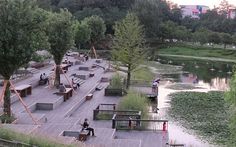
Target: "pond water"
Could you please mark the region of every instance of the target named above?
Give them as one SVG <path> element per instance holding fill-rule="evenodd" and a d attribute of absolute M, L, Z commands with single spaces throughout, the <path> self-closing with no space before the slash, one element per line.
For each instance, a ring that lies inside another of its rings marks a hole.
<path fill-rule="evenodd" d="M 163 64 L 168 64 L 173 65 L 182 66 L 182 71 L 183 71 L 180 75 L 179 73 L 175 74 L 163 74 L 161 75 L 163 79 L 167 79 L 168 81 L 175 82 L 185 83 L 200 84 L 210 88 L 210 89 L 225 90 L 228 88 L 229 81 L 231 77 L 232 73 L 232 68 L 234 64 L 234 63 L 221 62 L 211 61 L 206 61 L 193 59 L 189 59 L 169 57 L 158 57 L 157 61 Z"/>
<path fill-rule="evenodd" d="M 183 83 L 192 84 L 205 88 L 194 90 L 204 92 L 214 89 L 215 90 L 224 90 L 228 89 L 230 79 L 232 75 L 232 69 L 235 63 L 217 62 L 211 61 L 195 60 L 179 58 L 172 58 L 162 57 L 157 60 L 159 63 L 178 66 L 182 67 L 181 72 L 179 70 L 175 72 L 164 72 L 159 75 L 163 81 L 165 81 L 164 85 L 160 86 L 160 93 L 158 97 L 158 106 L 160 109 L 159 114 L 158 114 L 160 118 L 166 118 L 166 112 L 169 106 L 170 107 L 169 103 L 170 99 L 168 99 L 168 94 L 173 92 L 177 92 L 179 90 L 174 90 L 166 89 L 167 85 L 174 83 Z M 169 119 L 169 136 L 170 142 L 177 143 L 182 143 L 189 147 L 213 147 L 217 146 L 208 143 L 199 138 L 193 131 L 184 129 L 179 123 Z"/>

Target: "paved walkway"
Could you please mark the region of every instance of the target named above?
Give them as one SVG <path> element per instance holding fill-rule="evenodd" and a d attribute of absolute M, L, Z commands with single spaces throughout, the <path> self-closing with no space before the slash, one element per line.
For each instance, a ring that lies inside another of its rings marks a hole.
<path fill-rule="evenodd" d="M 67 137 L 63 136 L 63 131 L 81 131 L 81 124 L 85 118 L 89 118 L 91 127 L 95 128 L 95 132 L 97 137 L 91 137 L 85 142 L 88 146 L 93 145 L 105 147 L 122 147 L 126 146 L 133 147 L 146 147 L 149 141 L 145 139 L 142 143 L 142 138 L 145 137 L 147 138 L 149 133 L 144 133 L 142 136 L 140 133 L 130 131 L 129 133 L 120 133 L 111 128 L 111 121 L 92 121 L 93 111 L 99 104 L 104 103 L 112 103 L 116 104 L 120 101 L 120 97 L 104 97 L 104 89 L 109 83 L 100 83 L 101 77 L 111 77 L 113 73 L 104 73 L 104 70 L 101 68 L 96 68 L 92 70 L 88 71 L 80 71 L 77 69 L 81 66 L 87 66 L 91 67 L 95 62 L 95 60 L 90 60 L 85 63 L 81 65 L 75 65 L 69 68 L 69 70 L 67 74 L 70 79 L 70 75 L 75 74 L 88 74 L 92 72 L 96 76 L 86 79 L 85 81 L 76 92 L 73 92 L 73 97 L 63 103 L 63 97 L 53 94 L 55 92 L 59 90 L 55 89 L 50 89 L 46 86 L 40 86 L 33 88 L 32 95 L 28 96 L 23 99 L 32 113 L 33 117 L 38 121 L 40 125 L 34 125 L 34 123 L 25 111 L 24 107 L 23 107 L 19 101 L 15 102 L 12 106 L 12 110 L 18 119 L 17 124 L 13 125 L 7 125 L 7 127 L 20 128 L 16 130 L 29 134 L 30 133 L 44 136 L 58 140 L 60 140 L 65 143 L 75 143 L 75 138 L 71 137 Z M 33 82 L 37 82 L 41 73 L 45 73 L 49 75 L 53 66 L 51 65 L 46 68 L 42 69 L 39 73 L 34 74 L 32 77 L 17 83 L 14 85 L 29 84 Z M 36 103 L 50 103 L 54 105 L 54 109 L 49 111 L 36 109 Z M 100 91 L 95 91 L 91 100 L 85 102 L 85 98 L 89 93 L 93 92 L 97 85 L 102 85 L 103 89 Z M 160 134 L 155 134 L 151 133 L 150 135 L 158 140 L 162 139 Z M 61 79 L 63 83 L 67 84 L 66 78 L 61 74 Z M 108 67 L 106 60 L 99 64 L 104 67 Z M 69 57 L 69 61 L 75 61 L 73 58 Z M 138 135 L 138 138 L 134 137 Z M 158 146 L 162 146 L 160 143 Z M 154 144 L 150 144 L 151 146 Z"/>

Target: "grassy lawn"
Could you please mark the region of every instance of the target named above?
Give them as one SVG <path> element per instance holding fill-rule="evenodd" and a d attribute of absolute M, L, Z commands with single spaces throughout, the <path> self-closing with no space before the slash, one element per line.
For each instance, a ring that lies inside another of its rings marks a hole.
<path fill-rule="evenodd" d="M 213 91 L 208 93 L 200 92 L 182 92 L 174 93 L 170 95 L 171 101 L 171 107 L 168 113 L 174 119 L 179 122 L 188 129 L 194 130 L 198 134 L 204 139 L 214 143 L 221 144 L 225 144 L 228 140 L 230 134 L 228 125 L 229 119 L 228 111 L 229 107 L 224 100 L 224 96 L 223 92 Z"/>
<path fill-rule="evenodd" d="M 163 54 L 180 55 L 192 56 L 205 57 L 214 57 L 219 58 L 232 59 L 236 59 L 236 51 L 232 50 L 228 50 L 212 48 L 200 48 L 176 47 L 169 47 L 171 48 L 166 48 L 158 49 L 158 54 Z"/>
<path fill-rule="evenodd" d="M 147 81 L 151 81 L 155 78 L 155 74 L 146 66 L 143 66 L 139 68 L 132 73 L 131 81 L 132 80 L 138 80 Z"/>

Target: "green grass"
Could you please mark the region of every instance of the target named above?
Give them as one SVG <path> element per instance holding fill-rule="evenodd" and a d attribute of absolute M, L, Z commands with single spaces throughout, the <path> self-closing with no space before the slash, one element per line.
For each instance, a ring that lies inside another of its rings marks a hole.
<path fill-rule="evenodd" d="M 152 81 L 155 75 L 147 66 L 143 66 L 139 68 L 133 72 L 131 76 L 132 76 L 131 79 L 132 80 L 137 80 L 148 81 Z"/>
<path fill-rule="evenodd" d="M 27 135 L 13 131 L 9 129 L 3 128 L 1 126 L 0 131 L 0 138 L 11 141 L 16 141 L 21 142 L 27 144 L 33 145 L 39 147 L 74 147 L 77 145 L 67 145 L 60 143 L 55 142 L 57 141 L 48 140 L 50 139 L 40 137 L 35 135 Z"/>
<path fill-rule="evenodd" d="M 142 117 L 143 119 L 147 117 L 148 109 L 148 102 L 147 98 L 143 95 L 139 93 L 133 91 L 129 91 L 127 95 L 124 97 L 122 99 L 118 105 L 118 110 L 134 110 L 141 111 L 142 113 Z"/>
<path fill-rule="evenodd" d="M 158 50 L 158 54 L 163 54 L 180 55 L 192 56 L 203 57 L 214 57 L 219 58 L 232 59 L 236 59 L 236 51 L 232 50 L 228 50 L 213 48 L 200 48 L 182 47 L 172 47 L 168 48 L 163 48 Z"/>
<path fill-rule="evenodd" d="M 174 93 L 170 95 L 171 101 L 171 106 L 169 112 L 170 116 L 181 123 L 185 127 L 188 129 L 195 130 L 195 132 L 199 134 L 202 138 L 211 142 L 219 144 L 226 144 L 229 138 L 230 133 L 228 125 L 229 121 L 229 117 L 228 113 L 229 107 L 224 100 L 224 96 L 223 92 L 214 91 L 206 93 L 202 92 L 182 92 Z"/>

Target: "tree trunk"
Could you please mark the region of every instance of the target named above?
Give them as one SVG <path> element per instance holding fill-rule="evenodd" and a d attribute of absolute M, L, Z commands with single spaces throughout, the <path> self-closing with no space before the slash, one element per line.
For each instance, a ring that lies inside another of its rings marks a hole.
<path fill-rule="evenodd" d="M 226 44 L 224 44 L 224 49 L 226 49 Z"/>
<path fill-rule="evenodd" d="M 8 82 L 7 83 L 6 89 L 4 95 L 4 107 L 3 111 L 6 116 L 11 117 L 11 107 L 10 92 L 10 84 L 8 80 L 4 80 Z"/>
<path fill-rule="evenodd" d="M 130 64 L 128 67 L 127 76 L 126 89 L 129 89 L 131 77 Z"/>
<path fill-rule="evenodd" d="M 59 87 L 60 81 L 60 73 L 61 69 L 60 65 L 56 65 L 56 70 L 55 77 L 54 86 Z M 62 72 L 63 72 L 63 71 L 62 70 Z"/>

